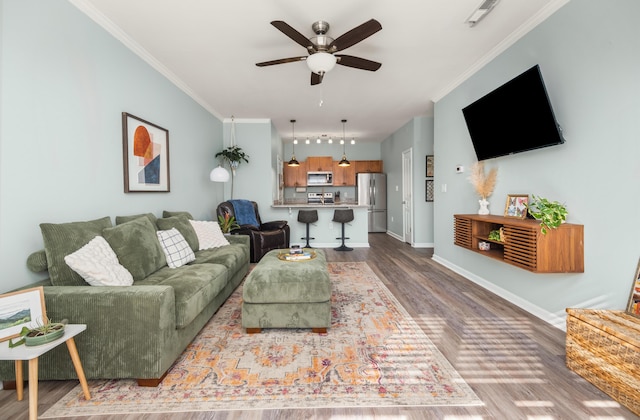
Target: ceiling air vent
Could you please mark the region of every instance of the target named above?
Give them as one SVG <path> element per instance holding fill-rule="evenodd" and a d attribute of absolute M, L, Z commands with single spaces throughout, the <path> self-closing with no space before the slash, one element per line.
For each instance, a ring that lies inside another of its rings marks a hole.
<path fill-rule="evenodd" d="M 495 6 L 499 0 L 484 0 L 472 13 L 466 21 L 469 25 L 471 27 L 475 26 L 478 22 L 484 18 Z"/>

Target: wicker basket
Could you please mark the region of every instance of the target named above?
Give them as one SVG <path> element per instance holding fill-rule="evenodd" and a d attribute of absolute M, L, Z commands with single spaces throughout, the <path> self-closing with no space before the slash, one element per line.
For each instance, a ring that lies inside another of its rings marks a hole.
<path fill-rule="evenodd" d="M 632 316 L 622 311 L 577 309 L 567 308 L 566 362 L 567 367 L 580 375 L 636 414 L 640 416 L 640 319 Z"/>

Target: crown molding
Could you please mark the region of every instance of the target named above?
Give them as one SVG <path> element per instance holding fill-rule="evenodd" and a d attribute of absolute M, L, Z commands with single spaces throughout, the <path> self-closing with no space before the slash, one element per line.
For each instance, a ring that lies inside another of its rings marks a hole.
<path fill-rule="evenodd" d="M 497 45 L 486 55 L 472 65 L 472 66 L 437 93 L 432 99 L 433 102 L 437 102 L 455 89 L 494 59 L 513 45 L 525 35 L 570 1 L 571 0 L 554 0 L 549 3 L 530 19 L 513 32 L 506 38 Z"/>
<path fill-rule="evenodd" d="M 73 5 L 90 18 L 133 52 L 144 61 L 161 74 L 211 114 L 220 120 L 224 119 L 211 105 L 201 98 L 183 81 L 166 67 L 144 48 L 136 42 L 124 31 L 93 6 L 88 0 L 67 0 Z"/>

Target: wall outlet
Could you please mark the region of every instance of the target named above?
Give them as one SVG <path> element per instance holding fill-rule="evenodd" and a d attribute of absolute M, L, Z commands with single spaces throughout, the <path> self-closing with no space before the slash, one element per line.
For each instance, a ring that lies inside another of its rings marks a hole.
<path fill-rule="evenodd" d="M 391 216 L 391 222 L 394 222 L 394 218 L 395 217 Z"/>
<path fill-rule="evenodd" d="M 348 194 L 345 190 L 344 195 L 344 197 L 347 198 L 348 196 Z"/>

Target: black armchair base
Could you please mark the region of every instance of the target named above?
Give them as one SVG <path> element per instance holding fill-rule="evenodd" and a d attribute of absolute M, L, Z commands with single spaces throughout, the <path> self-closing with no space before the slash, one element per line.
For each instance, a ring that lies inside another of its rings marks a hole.
<path fill-rule="evenodd" d="M 287 221 L 271 221 L 263 223 L 260 218 L 257 202 L 252 201 L 258 226 L 248 225 L 240 225 L 240 229 L 233 230 L 231 234 L 242 234 L 250 236 L 250 261 L 255 264 L 268 252 L 275 249 L 282 249 L 289 248 L 290 244 L 290 228 Z M 228 212 L 231 216 L 236 217 L 232 202 L 226 201 L 219 204 L 216 211 L 218 215 L 224 216 Z"/>

